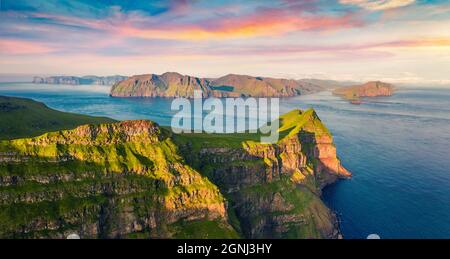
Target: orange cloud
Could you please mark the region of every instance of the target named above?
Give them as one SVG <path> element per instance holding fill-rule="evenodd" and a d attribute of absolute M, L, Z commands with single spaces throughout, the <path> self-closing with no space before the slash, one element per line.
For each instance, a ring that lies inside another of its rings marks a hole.
<path fill-rule="evenodd" d="M 36 18 L 43 18 L 55 21 L 54 23 L 39 25 L 39 28 L 54 32 L 58 30 L 57 24 L 83 27 L 91 30 L 85 32 L 89 35 L 96 35 L 96 33 L 103 32 L 101 40 L 90 41 L 88 47 L 98 46 L 105 47 L 127 38 L 160 39 L 182 40 L 187 41 L 218 40 L 240 38 L 247 38 L 263 36 L 276 36 L 298 31 L 325 31 L 356 27 L 364 25 L 361 17 L 352 13 L 341 16 L 293 12 L 290 10 L 278 8 L 271 9 L 264 9 L 249 15 L 232 16 L 219 18 L 200 20 L 202 21 L 180 23 L 175 20 L 162 23 L 152 17 L 143 16 L 138 13 L 123 14 L 118 11 L 103 19 L 92 19 L 41 13 L 28 13 L 24 15 Z M 379 43 L 368 43 L 350 47 L 354 49 L 369 48 L 402 47 L 430 47 L 449 46 L 449 38 L 422 38 L 413 39 L 386 41 Z M 18 54 L 35 53 L 45 53 L 53 51 L 48 45 L 22 40 L 0 40 L 0 53 L 14 53 Z M 294 48 L 293 52 L 302 51 L 308 51 L 317 49 L 321 50 L 346 48 L 339 46 L 326 46 L 325 47 L 313 46 Z M 340 0 L 347 3 L 366 2 L 362 0 Z M 383 1 L 387 4 L 399 3 L 399 1 Z M 292 50 L 284 49 L 288 52 Z M 66 29 L 62 26 L 61 30 Z"/>
<path fill-rule="evenodd" d="M 166 39 L 187 40 L 191 41 L 213 39 L 222 39 L 280 35 L 291 32 L 310 30 L 333 30 L 342 28 L 359 26 L 362 23 L 353 16 L 349 15 L 339 17 L 321 16 L 296 16 L 282 11 L 277 10 L 273 11 L 260 12 L 262 14 L 245 17 L 236 17 L 219 21 L 205 21 L 203 25 L 183 25 L 159 28 L 140 28 L 129 24 L 124 26 L 114 27 L 113 30 L 122 35 L 144 38 L 155 39 Z"/>
<path fill-rule="evenodd" d="M 14 55 L 21 54 L 42 54 L 49 53 L 53 51 L 53 49 L 47 46 L 38 43 L 21 40 L 0 39 L 0 54 L 10 54 Z"/>
<path fill-rule="evenodd" d="M 143 17 L 138 14 L 120 15 L 111 16 L 105 19 L 92 19 L 37 13 L 31 13 L 30 16 L 34 17 L 50 19 L 54 20 L 61 24 L 76 26 L 81 26 L 92 29 L 105 31 L 117 36 L 142 38 L 149 39 L 167 39 L 192 41 L 216 39 L 245 38 L 263 36 L 274 36 L 296 31 L 315 30 L 334 30 L 338 29 L 359 26 L 363 24 L 359 18 L 352 14 L 341 16 L 334 16 L 303 14 L 293 13 L 288 10 L 280 9 L 267 9 L 251 15 L 228 17 L 214 19 L 210 19 L 189 23 L 179 23 L 172 21 L 167 22 L 163 24 L 153 24 L 151 17 Z"/>

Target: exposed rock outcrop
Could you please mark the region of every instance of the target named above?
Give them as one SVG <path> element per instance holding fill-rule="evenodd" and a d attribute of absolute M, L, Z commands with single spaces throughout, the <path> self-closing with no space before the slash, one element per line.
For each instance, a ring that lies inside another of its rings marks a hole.
<path fill-rule="evenodd" d="M 215 185 L 197 171 L 186 165 L 169 136 L 169 132 L 163 132 L 155 123 L 148 121 L 129 121 L 112 124 L 92 125 L 81 126 L 73 130 L 48 133 L 39 137 L 0 142 L 0 238 L 63 238 L 72 233 L 77 233 L 83 238 L 124 238 L 145 237 L 149 238 L 192 237 L 202 238 L 213 237 L 237 237 L 235 230 L 229 225 L 226 210 L 226 201 Z M 192 234 L 192 228 L 200 228 Z"/>
<path fill-rule="evenodd" d="M 149 121 L 129 121 L 106 124 L 81 126 L 74 129 L 48 133 L 38 137 L 0 142 L 0 238 L 63 238 L 72 233 L 77 233 L 83 238 L 172 238 L 177 237 L 200 238 L 227 238 L 239 236 L 249 238 L 340 238 L 336 216 L 320 200 L 321 189 L 327 184 L 351 175 L 341 164 L 337 156 L 331 135 L 313 110 L 303 111 L 295 110 L 280 117 L 280 141 L 275 144 L 266 144 L 244 137 L 241 142 L 236 142 L 235 135 L 222 134 L 214 135 L 193 134 L 189 136 L 174 134 Z M 228 145 L 229 141 L 233 141 L 238 145 Z"/>
<path fill-rule="evenodd" d="M 344 168 L 337 157 L 335 148 L 331 135 L 312 109 L 305 112 L 295 110 L 282 116 L 280 124 L 280 133 L 284 137 L 276 144 L 264 144 L 253 141 L 244 141 L 242 147 L 202 147 L 197 156 L 193 156 L 188 142 L 184 151 L 190 154 L 188 162 L 209 177 L 229 198 L 231 206 L 238 218 L 244 236 L 250 238 L 339 238 L 340 234 L 335 216 L 323 203 L 320 198 L 322 188 L 338 179 L 351 177 L 351 173 Z"/>

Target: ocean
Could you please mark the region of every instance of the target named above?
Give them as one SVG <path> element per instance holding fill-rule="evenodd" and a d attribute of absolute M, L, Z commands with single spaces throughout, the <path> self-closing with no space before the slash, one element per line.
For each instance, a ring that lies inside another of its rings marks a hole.
<path fill-rule="evenodd" d="M 428 88 L 400 88 L 394 96 L 367 99 L 360 105 L 353 105 L 327 92 L 310 95 L 280 99 L 281 113 L 297 108 L 304 109 L 313 107 L 334 136 L 338 154 L 345 167 L 353 173 L 352 179 L 340 181 L 323 189 L 323 198 L 327 205 L 337 213 L 344 238 L 365 238 L 370 234 L 377 234 L 382 238 L 450 238 L 450 89 Z M 21 83 L 0 83 L 0 95 L 24 97 L 40 101 L 57 110 L 100 116 L 107 116 L 118 120 L 145 119 L 153 120 L 162 125 L 170 125 L 171 117 L 177 112 L 170 109 L 172 99 L 156 98 L 113 98 L 108 95 L 109 87 L 101 86 L 82 86 L 40 85 Z"/>

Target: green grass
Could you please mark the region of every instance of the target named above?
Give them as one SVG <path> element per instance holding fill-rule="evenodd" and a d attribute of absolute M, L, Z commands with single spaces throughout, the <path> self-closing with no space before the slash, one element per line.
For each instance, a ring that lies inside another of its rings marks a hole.
<path fill-rule="evenodd" d="M 331 136 L 330 132 L 321 121 L 313 109 L 303 110 L 294 110 L 279 117 L 279 130 L 280 137 L 277 144 L 266 144 L 260 143 L 260 133 L 218 134 L 173 134 L 173 140 L 178 145 L 187 147 L 185 157 L 191 157 L 189 163 L 207 177 L 214 179 L 212 172 L 220 168 L 228 168 L 234 166 L 243 166 L 247 168 L 251 167 L 253 171 L 264 170 L 264 163 L 269 169 L 272 165 L 271 159 L 243 160 L 229 161 L 225 163 L 218 162 L 210 163 L 208 159 L 210 155 L 204 154 L 203 160 L 195 157 L 203 148 L 224 148 L 224 153 L 215 155 L 223 156 L 231 155 L 235 152 L 248 152 L 257 151 L 261 152 L 265 149 L 275 148 L 278 144 L 283 145 L 284 141 L 291 141 L 293 137 L 301 140 L 304 135 L 317 137 L 324 136 Z M 262 220 L 275 218 L 283 216 L 301 217 L 305 220 L 301 223 L 284 224 L 285 231 L 277 234 L 276 238 L 324 238 L 322 230 L 330 228 L 329 209 L 324 205 L 317 194 L 318 184 L 312 172 L 311 175 L 306 175 L 301 184 L 293 180 L 292 176 L 286 175 L 271 182 L 257 183 L 241 187 L 238 194 L 229 196 L 228 200 L 232 203 L 239 201 L 240 197 L 246 197 L 245 200 L 271 199 L 275 193 L 279 193 L 286 204 L 292 207 L 287 211 L 272 211 L 259 214 L 248 215 L 251 224 L 258 225 Z M 240 227 L 239 220 L 236 216 L 234 209 L 230 209 L 228 213 L 232 226 L 239 232 Z M 312 143 L 302 143 L 302 149 L 310 150 Z M 314 167 L 312 158 L 308 158 L 307 164 L 310 166 L 309 170 Z M 220 183 L 216 183 L 221 188 L 228 188 Z M 281 153 L 280 158 L 285 154 Z"/>
<path fill-rule="evenodd" d="M 16 184 L 0 186 L 0 211 L 0 236 L 13 236 L 29 223 L 38 220 L 56 222 L 67 215 L 75 215 L 87 210 L 86 221 L 97 221 L 98 209 L 111 197 L 117 201 L 116 212 L 132 207 L 137 217 L 144 217 L 156 207 L 164 205 L 167 210 L 195 210 L 222 204 L 227 200 L 212 181 L 207 172 L 219 167 L 234 166 L 253 167 L 255 171 L 264 169 L 264 163 L 271 163 L 262 159 L 232 161 L 226 164 L 197 161 L 198 164 L 186 163 L 190 156 L 197 158 L 203 148 L 228 148 L 238 152 L 245 152 L 244 148 L 256 149 L 270 147 L 260 143 L 260 133 L 214 134 L 173 134 L 166 128 L 134 137 L 125 141 L 120 130 L 120 123 L 109 125 L 102 124 L 113 120 L 59 112 L 51 109 L 40 103 L 25 99 L 0 97 L 0 138 L 9 139 L 24 135 L 29 138 L 0 141 L 0 154 L 12 152 L 14 156 L 24 159 L 19 163 L 0 163 L 0 177 L 16 177 L 21 180 Z M 316 213 L 325 215 L 327 210 L 318 197 L 306 188 L 300 188 L 288 177 L 270 183 L 247 186 L 241 190 L 244 195 L 266 197 L 279 192 L 287 204 L 293 205 L 288 214 L 302 214 L 308 218 Z M 237 238 L 242 231 L 235 209 L 228 207 L 228 220 L 195 220 L 181 219 L 175 224 L 163 224 L 176 238 Z M 305 111 L 295 110 L 280 117 L 280 140 L 299 134 L 330 134 L 313 109 Z M 289 227 L 288 237 L 318 237 L 317 228 L 322 223 L 308 219 L 307 225 Z M 106 132 L 98 130 L 94 137 L 88 133 L 80 138 L 80 134 L 91 127 L 107 128 Z M 82 130 L 58 131 L 65 127 L 70 128 L 86 123 L 101 124 L 97 126 L 83 126 Z M 37 229 L 31 236 L 53 235 L 49 230 Z M 130 233 L 130 237 L 149 237 L 150 233 L 145 231 L 137 233 Z M 62 157 L 70 157 L 69 161 L 55 162 Z M 77 223 L 69 223 L 67 227 L 76 227 Z M 37 137 L 43 131 L 54 131 Z M 308 179 L 313 187 L 315 179 Z M 21 119 L 14 122 L 14 116 Z M 231 195 L 227 199 L 233 203 Z M 111 188 L 115 191 L 104 191 Z"/>
<path fill-rule="evenodd" d="M 224 134 L 194 133 L 183 133 L 181 134 L 174 134 L 173 138 L 175 142 L 179 144 L 183 144 L 190 143 L 193 152 L 199 151 L 202 147 L 203 148 L 225 147 L 230 148 L 238 148 L 242 147 L 242 143 L 246 141 L 260 141 L 260 134 L 256 133 L 244 133 Z"/>
<path fill-rule="evenodd" d="M 11 97 L 0 96 L 0 139 L 10 139 L 37 136 L 47 132 L 74 128 L 80 125 L 87 124 L 95 124 L 116 122 L 112 119 L 103 117 L 96 117 L 56 111 L 39 102 L 34 101 L 30 99 Z"/>
<path fill-rule="evenodd" d="M 329 212 L 328 208 L 323 203 L 318 196 L 305 187 L 295 184 L 287 177 L 282 177 L 281 179 L 268 183 L 255 185 L 244 188 L 242 191 L 244 195 L 265 198 L 271 198 L 275 193 L 279 193 L 286 204 L 288 204 L 293 207 L 288 211 L 273 211 L 267 214 L 257 216 L 251 219 L 255 225 L 262 217 L 274 217 L 284 215 L 291 215 L 295 216 L 302 215 L 304 219 L 303 224 L 286 224 L 287 230 L 276 238 L 292 238 L 296 239 L 311 238 L 322 238 L 321 234 L 319 230 L 323 224 L 327 224 L 326 218 Z M 321 221 L 325 219 L 325 223 Z"/>
<path fill-rule="evenodd" d="M 98 134 L 80 133 L 81 129 L 51 132 L 37 137 L 0 141 L 0 153 L 12 153 L 14 157 L 20 158 L 23 162 L 0 162 L 0 177 L 15 177 L 20 180 L 12 185 L 0 185 L 0 237 L 11 237 L 19 233 L 29 223 L 40 219 L 46 222 L 57 222 L 66 215 L 76 215 L 94 205 L 97 210 L 103 201 L 92 197 L 109 197 L 126 202 L 121 209 L 121 202 L 115 207 L 115 211 L 125 210 L 129 207 L 134 207 L 135 213 L 145 217 L 149 210 L 154 210 L 153 201 L 157 201 L 167 211 L 185 210 L 190 211 L 205 210 L 210 206 L 214 208 L 223 204 L 224 198 L 214 184 L 184 163 L 176 145 L 163 133 L 157 130 L 148 135 L 145 131 L 131 139 L 124 140 L 120 122 L 112 125 L 83 126 L 83 130 L 90 129 Z M 94 211 L 87 216 L 99 220 L 98 212 Z M 48 235 L 37 227 L 35 235 Z M 69 161 L 57 161 L 62 157 L 70 157 Z M 104 128 L 109 130 L 100 132 L 94 129 Z M 18 219 L 15 223 L 14 218 Z"/>
<path fill-rule="evenodd" d="M 280 179 L 269 183 L 253 185 L 243 189 L 243 192 L 249 194 L 256 194 L 261 197 L 274 195 L 272 194 L 279 192 L 286 202 L 295 206 L 292 211 L 294 213 L 300 213 L 304 212 L 306 204 L 309 204 L 314 197 L 314 194 L 309 190 L 305 188 L 300 188 L 287 177 L 283 177 Z"/>
<path fill-rule="evenodd" d="M 197 220 L 193 221 L 181 221 L 171 225 L 170 228 L 176 232 L 174 238 L 183 239 L 212 239 L 235 238 L 239 238 L 238 233 L 233 229 L 224 223 L 217 220 Z"/>
<path fill-rule="evenodd" d="M 196 152 L 203 148 L 241 148 L 244 146 L 260 145 L 260 139 L 262 135 L 259 131 L 256 133 L 235 133 L 231 134 L 221 133 L 216 133 L 212 134 L 206 133 L 188 133 L 174 134 L 173 137 L 175 143 L 180 144 L 189 145 L 193 152 Z M 285 138 L 301 133 L 312 133 L 316 135 L 332 135 L 326 127 L 321 121 L 313 109 L 309 109 L 305 111 L 295 110 L 280 116 L 279 121 L 279 141 L 281 141 Z M 167 126 L 165 129 L 170 130 Z"/>
<path fill-rule="evenodd" d="M 317 135 L 331 135 L 330 131 L 329 131 L 321 121 L 314 110 L 315 109 L 309 109 L 304 112 L 300 110 L 294 110 L 281 116 L 280 117 L 280 125 L 279 132 L 282 137 L 291 136 L 300 133 L 300 132 L 313 133 Z"/>

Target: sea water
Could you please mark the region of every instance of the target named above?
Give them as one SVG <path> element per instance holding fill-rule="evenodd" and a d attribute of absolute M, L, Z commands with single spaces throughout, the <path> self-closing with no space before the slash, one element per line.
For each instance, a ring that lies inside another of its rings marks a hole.
<path fill-rule="evenodd" d="M 324 189 L 323 198 L 329 207 L 333 209 L 338 215 L 342 232 L 345 238 L 365 238 L 370 234 L 377 234 L 382 238 L 450 238 L 450 89 L 426 88 L 400 88 L 394 96 L 365 99 L 361 105 L 353 105 L 327 92 L 284 99 L 280 100 L 281 113 L 297 108 L 304 109 L 312 107 L 316 110 L 319 116 L 333 134 L 339 156 L 345 167 L 353 173 L 352 179 L 338 182 Z M 113 98 L 109 96 L 109 86 L 82 86 L 42 85 L 19 83 L 0 83 L 0 95 L 25 97 L 40 101 L 57 110 L 100 116 L 105 116 L 120 120 L 139 119 L 151 119 L 162 125 L 170 125 L 171 118 L 177 111 L 170 111 L 171 99 L 163 98 Z"/>

